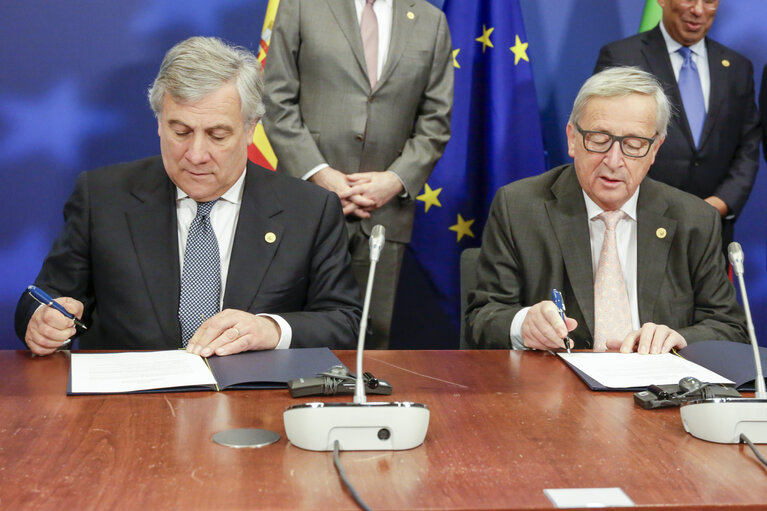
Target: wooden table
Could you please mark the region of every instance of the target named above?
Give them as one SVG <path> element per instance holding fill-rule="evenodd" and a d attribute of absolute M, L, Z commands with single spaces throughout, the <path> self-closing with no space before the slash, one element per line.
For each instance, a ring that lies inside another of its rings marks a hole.
<path fill-rule="evenodd" d="M 431 424 L 424 444 L 414 450 L 397 452 L 345 452 L 340 455 L 345 470 L 364 500 L 375 509 L 553 509 L 543 492 L 545 488 L 621 487 L 640 508 L 668 507 L 679 510 L 724 509 L 767 509 L 767 472 L 745 446 L 709 444 L 684 433 L 678 409 L 644 411 L 634 405 L 631 393 L 593 393 L 559 360 L 549 353 L 494 351 L 384 351 L 367 353 L 365 368 L 394 385 L 392 400 L 425 402 L 431 410 Z M 65 393 L 69 364 L 67 352 L 37 359 L 22 351 L 0 351 L 0 509 L 95 509 L 356 509 L 353 501 L 340 484 L 330 453 L 309 452 L 290 445 L 284 436 L 282 412 L 288 405 L 320 399 L 291 399 L 287 390 L 204 392 L 66 397 Z M 211 436 L 220 430 L 255 426 L 280 432 L 282 440 L 262 449 L 232 449 L 212 443 Z M 348 367 L 354 367 L 354 352 L 337 352 Z"/>

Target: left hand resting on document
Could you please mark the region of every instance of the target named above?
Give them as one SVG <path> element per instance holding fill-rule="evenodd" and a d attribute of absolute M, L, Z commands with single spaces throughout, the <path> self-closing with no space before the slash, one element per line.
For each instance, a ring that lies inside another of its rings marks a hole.
<path fill-rule="evenodd" d="M 687 342 L 679 333 L 665 325 L 660 325 L 649 322 L 644 324 L 641 328 L 630 333 L 622 340 L 608 340 L 606 344 L 608 350 L 613 349 L 618 349 L 623 353 L 630 353 L 635 351 L 641 354 L 653 354 L 668 353 L 672 348 L 680 349 L 687 346 Z"/>
<path fill-rule="evenodd" d="M 204 357 L 214 355 L 223 356 L 251 350 L 261 350 L 274 349 L 278 344 L 281 333 L 279 326 L 273 319 L 265 316 L 259 316 L 238 310 L 226 309 L 205 321 L 190 340 L 186 348 L 187 352 L 198 354 Z"/>

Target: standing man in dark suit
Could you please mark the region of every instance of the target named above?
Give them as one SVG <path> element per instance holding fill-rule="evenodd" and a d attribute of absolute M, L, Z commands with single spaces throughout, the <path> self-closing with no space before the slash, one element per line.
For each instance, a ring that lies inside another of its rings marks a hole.
<path fill-rule="evenodd" d="M 82 173 L 64 211 L 66 225 L 47 257 L 35 284 L 50 293 L 68 310 L 89 325 L 95 315 L 98 319 L 81 341 L 81 349 L 175 349 L 183 346 L 199 355 L 226 355 L 246 350 L 315 346 L 353 347 L 360 319 L 358 294 L 346 249 L 347 238 L 340 203 L 335 195 L 295 179 L 270 172 L 247 162 L 247 147 L 263 109 L 261 67 L 249 50 L 229 46 L 215 38 L 194 37 L 176 45 L 167 53 L 148 97 L 157 118 L 161 156 Z M 40 306 L 24 293 L 16 308 L 16 332 L 36 355 L 50 354 L 77 334 L 72 321 L 49 307 Z"/>
<path fill-rule="evenodd" d="M 377 268 L 378 274 L 371 303 L 372 336 L 368 345 L 378 349 L 388 348 L 391 319 L 404 248 L 411 236 L 414 214 L 414 199 L 430 175 L 449 138 L 453 90 L 453 70 L 450 35 L 444 14 L 424 0 L 281 0 L 276 18 L 265 68 L 266 108 L 263 126 L 278 158 L 278 171 L 313 182 L 341 197 L 350 237 L 349 244 L 354 272 L 362 290 L 366 287 L 369 265 L 368 239 L 373 225 L 383 224 L 387 240 Z"/>
<path fill-rule="evenodd" d="M 655 75 L 663 84 L 675 113 L 670 123 L 668 136 L 650 172 L 651 177 L 701 197 L 716 208 L 723 220 L 723 239 L 725 248 L 734 238 L 734 223 L 746 203 L 754 183 L 758 166 L 760 131 L 755 99 L 752 63 L 740 54 L 706 37 L 718 9 L 718 0 L 657 0 L 663 11 L 662 20 L 655 29 L 609 44 L 601 49 L 594 72 L 613 66 L 626 65 L 639 67 Z"/>
<path fill-rule="evenodd" d="M 578 93 L 567 127 L 568 148 L 575 164 L 560 166 L 543 174 L 506 185 L 496 194 L 484 232 L 477 273 L 477 288 L 470 294 L 467 317 L 472 339 L 479 347 L 553 349 L 564 347 L 563 339 L 569 335 L 576 348 L 619 349 L 623 352 L 662 353 L 698 340 L 724 339 L 747 342 L 744 313 L 736 302 L 734 286 L 727 278 L 721 252 L 721 224 L 715 210 L 696 197 L 646 177 L 665 139 L 670 109 L 661 84 L 651 75 L 635 67 L 610 68 L 589 78 Z M 562 291 L 568 317 L 563 322 L 551 298 L 553 288 Z"/>

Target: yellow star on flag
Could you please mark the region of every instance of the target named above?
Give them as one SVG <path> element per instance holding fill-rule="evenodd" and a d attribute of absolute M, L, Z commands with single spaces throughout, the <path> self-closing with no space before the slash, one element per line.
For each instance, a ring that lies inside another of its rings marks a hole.
<path fill-rule="evenodd" d="M 425 212 L 428 212 L 432 205 L 439 207 L 443 207 L 442 206 L 437 196 L 442 192 L 442 187 L 435 190 L 432 190 L 426 182 L 424 193 L 416 197 L 416 199 L 425 202 Z"/>
<path fill-rule="evenodd" d="M 457 233 L 457 242 L 461 242 L 460 241 L 464 235 L 469 236 L 473 238 L 475 237 L 471 230 L 471 226 L 475 220 L 473 219 L 468 220 L 464 220 L 460 214 L 458 214 L 457 223 L 448 229 Z"/>
<path fill-rule="evenodd" d="M 509 48 L 514 53 L 515 57 L 515 65 L 517 65 L 521 59 L 529 62 L 529 59 L 526 52 L 529 42 L 522 43 L 518 35 L 516 34 L 515 45 Z"/>
<path fill-rule="evenodd" d="M 474 39 L 483 44 L 482 52 L 484 53 L 487 46 L 493 48 L 493 44 L 490 40 L 490 36 L 494 29 L 493 27 L 487 29 L 483 23 L 483 33 L 481 37 Z"/>
<path fill-rule="evenodd" d="M 456 49 L 452 52 L 453 64 L 454 67 L 460 69 L 460 66 L 457 59 L 458 53 L 460 52 L 460 48 L 458 49 Z"/>

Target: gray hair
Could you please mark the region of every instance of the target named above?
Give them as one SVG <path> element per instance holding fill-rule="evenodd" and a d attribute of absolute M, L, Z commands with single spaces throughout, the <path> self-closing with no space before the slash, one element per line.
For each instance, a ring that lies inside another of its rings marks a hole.
<path fill-rule="evenodd" d="M 651 74 L 636 67 L 627 66 L 608 68 L 592 76 L 584 83 L 575 99 L 569 122 L 573 126 L 579 122 L 588 101 L 593 97 L 616 97 L 635 93 L 648 95 L 653 97 L 657 106 L 656 119 L 656 133 L 662 138 L 666 136 L 668 123 L 671 115 L 671 105 L 660 82 Z"/>
<path fill-rule="evenodd" d="M 156 117 L 160 115 L 164 98 L 166 93 L 179 103 L 195 102 L 216 91 L 233 80 L 240 97 L 242 117 L 246 125 L 257 122 L 265 111 L 262 97 L 263 89 L 263 81 L 260 63 L 250 51 L 241 47 L 229 45 L 220 39 L 212 37 L 192 37 L 175 45 L 166 53 L 157 76 L 148 91 L 148 98 L 152 109 Z"/>

